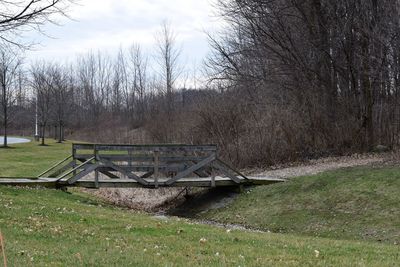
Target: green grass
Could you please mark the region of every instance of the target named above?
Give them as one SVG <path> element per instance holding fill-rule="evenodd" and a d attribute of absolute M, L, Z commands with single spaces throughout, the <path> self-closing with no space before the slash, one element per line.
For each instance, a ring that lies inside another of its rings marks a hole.
<path fill-rule="evenodd" d="M 53 165 L 71 154 L 71 142 L 65 142 L 60 144 L 52 139 L 47 139 L 46 142 L 47 146 L 39 146 L 37 142 L 21 144 L 10 145 L 11 148 L 3 149 L 5 148 L 0 148 L 0 177 L 34 177 Z"/>
<path fill-rule="evenodd" d="M 64 193 L 59 191 L 46 189 L 29 189 L 0 187 L 0 227 L 6 241 L 6 251 L 10 266 L 297 266 L 301 265 L 306 266 L 396 266 L 400 260 L 399 249 L 395 246 L 368 242 L 344 241 L 267 233 L 259 233 L 234 230 L 228 233 L 225 229 L 210 226 L 194 224 L 177 218 L 172 218 L 164 221 L 147 215 L 113 207 L 81 195 Z M 204 237 L 207 241 L 203 244 L 198 241 Z M 315 249 L 319 251 L 319 257 L 316 257 Z"/>
<path fill-rule="evenodd" d="M 209 219 L 224 222 L 237 223 L 281 233 L 290 233 L 339 239 L 364 240 L 400 244 L 400 168 L 396 167 L 375 168 L 367 167 L 360 167 L 328 172 L 313 176 L 296 178 L 289 182 L 270 186 L 257 187 L 239 196 L 229 207 L 209 212 L 202 217 Z"/>
<path fill-rule="evenodd" d="M 286 184 L 255 188 L 251 193 L 241 195 L 233 205 L 225 209 L 208 214 L 208 218 L 246 224 L 291 234 L 252 232 L 237 230 L 229 232 L 221 228 L 197 224 L 186 220 L 175 218 L 160 220 L 148 214 L 134 212 L 108 205 L 75 190 L 70 194 L 55 190 L 0 187 L 0 230 L 4 235 L 9 266 L 395 266 L 400 262 L 399 247 L 390 243 L 398 238 L 399 221 L 398 196 L 398 169 L 390 168 L 383 170 L 356 169 L 329 173 L 313 177 L 304 177 Z M 57 144 L 49 140 L 49 146 L 41 147 L 35 143 L 15 145 L 13 149 L 0 150 L 0 176 L 34 176 L 70 154 L 70 143 Z M 377 238 L 360 238 L 359 234 L 367 228 L 357 228 L 369 224 L 381 236 L 385 236 L 386 243 L 372 242 Z M 335 240 L 335 238 L 362 239 L 368 240 Z M 326 238 L 304 235 L 316 235 L 330 237 Z M 199 242 L 203 237 L 207 240 L 204 244 Z M 315 251 L 319 251 L 318 258 Z"/>

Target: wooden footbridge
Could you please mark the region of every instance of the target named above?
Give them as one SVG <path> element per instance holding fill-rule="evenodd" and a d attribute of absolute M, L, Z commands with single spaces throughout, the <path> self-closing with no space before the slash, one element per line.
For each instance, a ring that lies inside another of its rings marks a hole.
<path fill-rule="evenodd" d="M 141 187 L 148 188 L 171 187 L 205 187 L 238 186 L 276 183 L 284 180 L 272 178 L 247 177 L 237 170 L 225 163 L 218 157 L 216 145 L 177 145 L 173 144 L 155 145 L 118 145 L 96 144 L 72 144 L 72 155 L 48 169 L 35 178 L 0 178 L 0 185 L 37 186 L 53 187 L 57 188 L 74 187 L 97 188 L 107 187 L 112 188 L 126 188 Z"/>

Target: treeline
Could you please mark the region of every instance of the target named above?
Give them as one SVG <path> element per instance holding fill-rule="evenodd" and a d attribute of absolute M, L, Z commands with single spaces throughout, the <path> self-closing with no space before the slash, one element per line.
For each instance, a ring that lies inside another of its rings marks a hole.
<path fill-rule="evenodd" d="M 18 70 L 19 60 L 13 59 L 9 73 L 3 71 L 10 61 L 2 59 L 1 68 L 3 76 L 13 77 L 11 84 L 1 88 L 12 88 L 13 96 L 2 102 L 3 115 L 14 129 L 33 129 L 36 104 L 42 132 L 62 140 L 65 135 L 76 140 L 99 142 L 137 143 L 154 142 L 212 143 L 218 144 L 225 159 L 242 166 L 273 164 L 328 155 L 337 155 L 374 150 L 380 144 L 394 149 L 399 143 L 400 94 L 400 60 L 399 1 L 377 0 L 358 1 L 298 0 L 218 0 L 218 8 L 227 25 L 222 31 L 209 36 L 212 52 L 205 62 L 205 71 L 208 83 L 199 88 L 185 89 L 184 67 L 179 66 L 179 53 L 173 32 L 167 24 L 163 26 L 157 41 L 157 72 L 149 63 L 149 58 L 137 44 L 111 57 L 99 52 L 79 57 L 74 64 L 64 65 L 44 62 L 35 64 L 23 72 Z M 4 106 L 13 111 L 4 116 Z M 31 88 L 28 94 L 22 88 Z M 12 116 L 20 118 L 12 120 Z"/>
<path fill-rule="evenodd" d="M 330 1 L 326 0 L 219 0 L 220 15 L 229 23 L 224 32 L 210 38 L 215 52 L 208 62 L 210 73 L 216 83 L 237 97 L 237 105 L 242 107 L 244 111 L 240 113 L 237 141 L 241 153 L 255 153 L 251 162 L 274 159 L 280 161 L 293 160 L 306 157 L 315 157 L 327 154 L 340 154 L 374 150 L 378 144 L 393 148 L 399 144 L 399 80 L 400 76 L 399 1 L 355 0 Z"/>
<path fill-rule="evenodd" d="M 140 45 L 134 44 L 128 49 L 120 49 L 115 56 L 99 51 L 77 57 L 73 63 L 64 64 L 41 61 L 28 66 L 23 64 L 22 57 L 14 50 L 1 50 L 3 56 L 0 60 L 1 77 L 4 77 L 2 97 L 2 124 L 5 131 L 11 126 L 15 132 L 28 130 L 32 135 L 36 118 L 39 126 L 39 134 L 44 145 L 46 137 L 53 137 L 61 141 L 66 137 L 80 139 L 96 142 L 114 142 L 147 141 L 172 142 L 177 140 L 175 126 L 176 117 L 200 95 L 204 94 L 207 90 L 200 92 L 194 89 L 186 89 L 187 73 L 180 65 L 178 60 L 180 53 L 175 40 L 175 35 L 169 25 L 164 23 L 157 37 L 156 56 L 152 58 L 144 53 Z M 141 138 L 136 136 L 141 132 Z"/>

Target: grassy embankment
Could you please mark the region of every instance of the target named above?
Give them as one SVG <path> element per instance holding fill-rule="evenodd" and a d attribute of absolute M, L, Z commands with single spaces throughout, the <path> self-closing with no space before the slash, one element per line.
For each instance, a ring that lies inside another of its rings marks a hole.
<path fill-rule="evenodd" d="M 110 206 L 88 196 L 75 192 L 68 194 L 60 191 L 45 189 L 29 189 L 0 187 L 0 228 L 6 240 L 6 250 L 10 266 L 191 266 L 352 266 L 357 265 L 380 266 L 396 266 L 400 260 L 399 247 L 389 243 L 368 242 L 353 240 L 338 240 L 315 237 L 298 236 L 297 234 L 308 234 L 294 228 L 291 234 L 260 233 L 235 230 L 228 232 L 224 229 L 203 225 L 199 225 L 175 218 L 161 220 L 148 215 Z M 230 216 L 232 221 L 244 223 L 241 217 L 245 218 L 254 225 L 251 215 L 244 212 L 238 203 L 246 203 L 252 210 L 259 205 L 258 211 L 263 219 L 259 219 L 259 226 L 275 230 L 263 223 L 271 212 L 269 204 L 275 208 L 275 214 L 280 214 L 283 219 L 288 212 L 295 219 L 291 224 L 287 221 L 275 221 L 275 225 L 280 224 L 279 228 L 285 229 L 290 225 L 305 225 L 313 213 L 317 218 L 311 221 L 317 223 L 321 218 L 318 212 L 311 210 L 309 215 L 296 214 L 282 204 L 282 211 L 275 205 L 264 203 L 275 195 L 296 195 L 295 181 L 289 184 L 276 185 L 270 188 L 261 187 L 248 194 L 242 195 L 234 205 L 213 215 L 217 217 L 219 213 L 225 220 Z M 15 145 L 13 150 L 0 150 L 0 176 L 33 176 L 68 155 L 71 145 L 51 144 L 47 147 L 38 147 L 34 144 Z M 318 189 L 325 186 L 319 182 L 303 186 L 299 185 L 297 189 L 304 193 L 308 190 L 309 198 L 304 197 L 310 205 L 323 201 L 323 196 L 315 193 Z M 396 203 L 392 203 L 389 207 L 385 208 L 387 215 L 377 227 L 382 227 L 397 215 Z M 357 203 L 362 201 L 370 203 L 375 199 L 364 192 L 355 190 Z M 361 219 L 370 220 L 371 212 L 349 221 L 345 229 L 353 229 L 352 224 Z M 321 225 L 328 223 L 332 218 L 327 214 L 325 220 L 321 220 Z M 251 199 L 258 192 L 270 192 L 260 194 L 261 200 Z M 330 213 L 322 210 L 327 206 L 320 206 L 320 213 Z M 389 180 L 386 184 L 391 187 L 395 181 Z M 342 238 L 339 233 L 329 237 Z M 298 209 L 303 208 L 304 203 L 300 203 Z M 388 190 L 380 187 L 375 191 Z M 331 173 L 331 179 L 335 178 L 335 173 Z M 293 204 L 300 199 L 293 198 Z M 351 190 L 344 186 L 343 191 Z M 253 201 L 252 205 L 244 201 Z M 385 211 L 376 211 L 383 215 Z M 33 161 L 31 157 L 35 157 L 37 162 Z M 290 206 L 288 198 L 285 203 Z M 355 178 L 359 179 L 356 171 Z M 206 241 L 200 242 L 203 237 Z"/>
<path fill-rule="evenodd" d="M 377 266 L 395 266 L 400 259 L 398 246 L 366 242 L 344 241 L 279 234 L 246 232 L 234 230 L 228 233 L 225 229 L 195 224 L 177 219 L 162 220 L 146 215 L 106 205 L 77 194 L 68 194 L 58 191 L 46 189 L 24 189 L 0 187 L 0 227 L 6 239 L 6 249 L 10 266 L 221 266 L 325 266 L 329 265 L 340 266 L 362 265 Z M 207 240 L 203 243 L 199 242 L 203 238 Z"/>
<path fill-rule="evenodd" d="M 229 207 L 208 212 L 203 218 L 224 222 L 237 223 L 274 232 L 289 233 L 338 239 L 378 241 L 393 244 L 400 244 L 400 167 L 373 168 L 369 167 L 359 167 L 327 172 L 317 175 L 297 178 L 285 183 L 253 188 L 246 193 L 240 195 Z"/>

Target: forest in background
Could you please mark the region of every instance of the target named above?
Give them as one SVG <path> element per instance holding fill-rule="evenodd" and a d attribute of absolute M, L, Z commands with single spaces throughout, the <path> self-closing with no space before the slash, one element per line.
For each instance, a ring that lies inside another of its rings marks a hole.
<path fill-rule="evenodd" d="M 179 63 L 179 47 L 172 25 L 163 24 L 157 37 L 157 72 L 150 66 L 149 57 L 137 43 L 128 49 L 121 49 L 114 57 L 100 51 L 76 57 L 75 63 L 38 62 L 30 66 L 24 64 L 20 49 L 2 43 L 0 56 L 1 110 L 1 130 L 13 134 L 33 136 L 36 108 L 42 136 L 95 142 L 118 143 L 186 143 L 193 144 L 218 143 L 223 158 L 239 166 L 263 166 L 331 155 L 339 155 L 371 151 L 380 145 L 395 149 L 399 143 L 400 42 L 399 29 L 400 1 L 322 0 L 219 0 L 216 7 L 226 23 L 223 31 L 208 34 L 212 52 L 204 62 L 204 68 L 192 73 Z M 184 80 L 197 80 L 196 75 L 206 77 L 206 82 L 196 86 Z"/>

